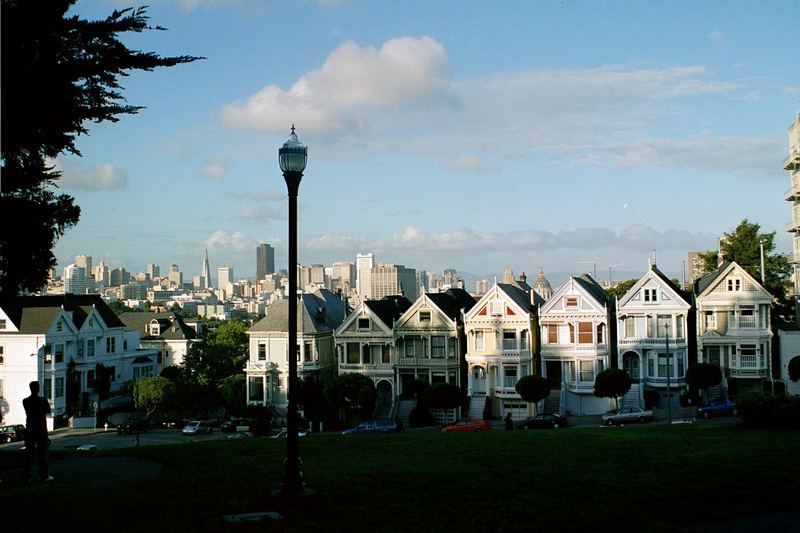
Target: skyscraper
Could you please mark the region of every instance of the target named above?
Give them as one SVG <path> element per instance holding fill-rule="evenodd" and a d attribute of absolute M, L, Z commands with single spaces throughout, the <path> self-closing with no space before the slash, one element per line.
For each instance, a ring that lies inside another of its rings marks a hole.
<path fill-rule="evenodd" d="M 201 276 L 200 284 L 202 289 L 207 289 L 212 287 L 212 281 L 210 277 L 210 266 L 209 264 L 207 246 L 205 249 L 205 255 L 202 266 L 201 271 L 200 278 Z"/>
<path fill-rule="evenodd" d="M 358 253 L 356 257 L 356 289 L 359 295 L 363 299 L 370 299 L 369 291 L 370 287 L 370 280 L 371 270 L 374 265 L 374 253 Z"/>
<path fill-rule="evenodd" d="M 71 264 L 64 268 L 64 293 L 82 294 L 86 293 L 85 269 L 81 266 L 75 264 Z"/>
<path fill-rule="evenodd" d="M 146 270 L 147 274 L 149 274 L 151 280 L 156 278 L 160 278 L 160 268 L 158 264 L 148 264 Z"/>
<path fill-rule="evenodd" d="M 274 252 L 274 248 L 268 244 L 262 243 L 258 245 L 256 255 L 256 280 L 263 280 L 267 275 L 275 272 Z"/>

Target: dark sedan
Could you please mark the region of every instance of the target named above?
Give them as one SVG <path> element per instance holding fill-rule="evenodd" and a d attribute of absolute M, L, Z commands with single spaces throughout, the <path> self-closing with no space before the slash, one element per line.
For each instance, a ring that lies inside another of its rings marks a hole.
<path fill-rule="evenodd" d="M 699 406 L 697 410 L 697 416 L 707 419 L 713 416 L 732 416 L 734 413 L 734 402 L 726 398 L 720 398 L 713 400 L 708 404 Z"/>
<path fill-rule="evenodd" d="M 563 427 L 567 427 L 568 423 L 567 419 L 559 414 L 549 413 L 541 413 L 535 416 L 526 418 L 525 420 L 517 424 L 517 429 L 558 429 Z"/>
<path fill-rule="evenodd" d="M 9 425 L 0 427 L 0 443 L 7 443 L 16 441 L 20 441 L 24 439 L 25 425 Z"/>

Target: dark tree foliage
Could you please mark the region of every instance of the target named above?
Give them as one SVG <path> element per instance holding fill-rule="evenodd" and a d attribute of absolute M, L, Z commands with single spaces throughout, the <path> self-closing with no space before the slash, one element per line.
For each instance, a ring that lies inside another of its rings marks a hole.
<path fill-rule="evenodd" d="M 718 385 L 722 379 L 722 373 L 720 368 L 716 365 L 708 363 L 698 363 L 691 366 L 686 370 L 685 377 L 685 381 L 691 391 L 698 391 Z"/>
<path fill-rule="evenodd" d="M 228 413 L 238 414 L 246 403 L 246 376 L 242 373 L 238 373 L 227 377 L 223 379 L 221 384 L 222 394 L 226 409 Z"/>
<path fill-rule="evenodd" d="M 788 374 L 790 379 L 795 382 L 800 381 L 800 356 L 795 356 L 789 361 L 788 366 Z"/>
<path fill-rule="evenodd" d="M 613 287 L 606 289 L 606 292 L 610 297 L 618 299 L 625 295 L 629 289 L 639 280 L 637 279 L 629 279 L 624 281 L 623 281 Z"/>
<path fill-rule="evenodd" d="M 546 378 L 539 376 L 530 375 L 521 377 L 517 382 L 515 386 L 516 391 L 525 402 L 532 403 L 538 402 L 549 396 L 550 392 L 550 384 Z"/>
<path fill-rule="evenodd" d="M 794 323 L 794 311 L 792 299 L 787 296 L 787 285 L 790 281 L 792 273 L 792 268 L 787 255 L 774 253 L 776 232 L 762 233 L 760 225 L 744 219 L 739 224 L 732 232 L 725 234 L 721 240 L 720 248 L 726 260 L 735 261 L 761 284 L 760 243 L 764 242 L 765 264 L 765 280 L 764 285 L 774 298 L 772 314 L 773 326 L 782 326 Z M 718 252 L 713 250 L 701 254 L 706 270 L 710 272 L 717 268 Z"/>
<path fill-rule="evenodd" d="M 248 349 L 247 324 L 240 320 L 230 320 L 221 324 L 214 330 L 208 333 L 205 338 L 191 345 L 184 359 L 181 378 L 178 382 L 189 390 L 208 395 L 208 399 L 221 399 L 223 381 L 228 377 L 241 372 L 248 355 Z"/>
<path fill-rule="evenodd" d="M 95 382 L 94 389 L 98 396 L 100 401 L 108 399 L 114 374 L 114 370 L 101 363 L 97 363 L 95 367 Z"/>
<path fill-rule="evenodd" d="M 631 379 L 626 371 L 616 368 L 609 368 L 599 373 L 596 377 L 594 385 L 594 395 L 603 398 L 613 398 L 618 409 L 618 398 L 625 395 L 631 389 Z"/>
<path fill-rule="evenodd" d="M 465 395 L 464 391 L 455 384 L 447 383 L 436 383 L 427 388 L 424 393 L 425 399 L 425 403 L 429 408 L 438 409 L 452 409 L 460 406 L 464 403 Z"/>
<path fill-rule="evenodd" d="M 370 378 L 362 374 L 350 373 L 337 376 L 324 390 L 324 395 L 331 405 L 346 411 L 356 410 L 362 418 L 369 418 L 373 411 L 377 395 L 374 383 Z"/>
<path fill-rule="evenodd" d="M 48 269 L 57 263 L 51 251 L 57 239 L 78 222 L 81 211 L 71 196 L 52 191 L 60 176 L 50 162 L 61 153 L 80 154 L 76 146 L 76 137 L 88 133 L 88 123 L 117 122 L 121 115 L 137 113 L 142 107 L 126 104 L 118 78 L 136 70 L 146 71 L 193 61 L 200 58 L 189 56 L 162 57 L 154 53 L 130 50 L 118 39 L 119 34 L 164 28 L 149 26 L 145 8 L 116 10 L 107 19 L 90 21 L 67 13 L 76 0 L 2 0 L 1 34 L 2 40 L 0 65 L 3 87 L 0 93 L 2 113 L 2 132 L 0 194 L 0 297 L 16 295 L 19 291 L 35 291 L 46 283 Z"/>

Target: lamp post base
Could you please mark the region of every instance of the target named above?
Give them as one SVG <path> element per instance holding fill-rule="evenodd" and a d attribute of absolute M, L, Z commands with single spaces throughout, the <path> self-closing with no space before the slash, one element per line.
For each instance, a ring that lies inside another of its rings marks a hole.
<path fill-rule="evenodd" d="M 302 467 L 302 459 L 296 458 L 297 462 L 293 469 L 289 463 L 290 460 L 288 456 L 284 461 L 286 467 L 283 480 L 280 488 L 271 492 L 272 498 L 288 499 L 315 495 L 316 491 L 306 486 L 303 480 Z"/>

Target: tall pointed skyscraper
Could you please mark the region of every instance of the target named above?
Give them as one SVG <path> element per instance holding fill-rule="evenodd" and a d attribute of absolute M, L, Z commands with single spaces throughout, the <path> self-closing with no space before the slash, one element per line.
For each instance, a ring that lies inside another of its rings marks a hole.
<path fill-rule="evenodd" d="M 201 270 L 201 288 L 206 289 L 211 288 L 212 284 L 210 276 L 210 267 L 208 257 L 207 245 L 205 248 L 205 255 Z"/>

